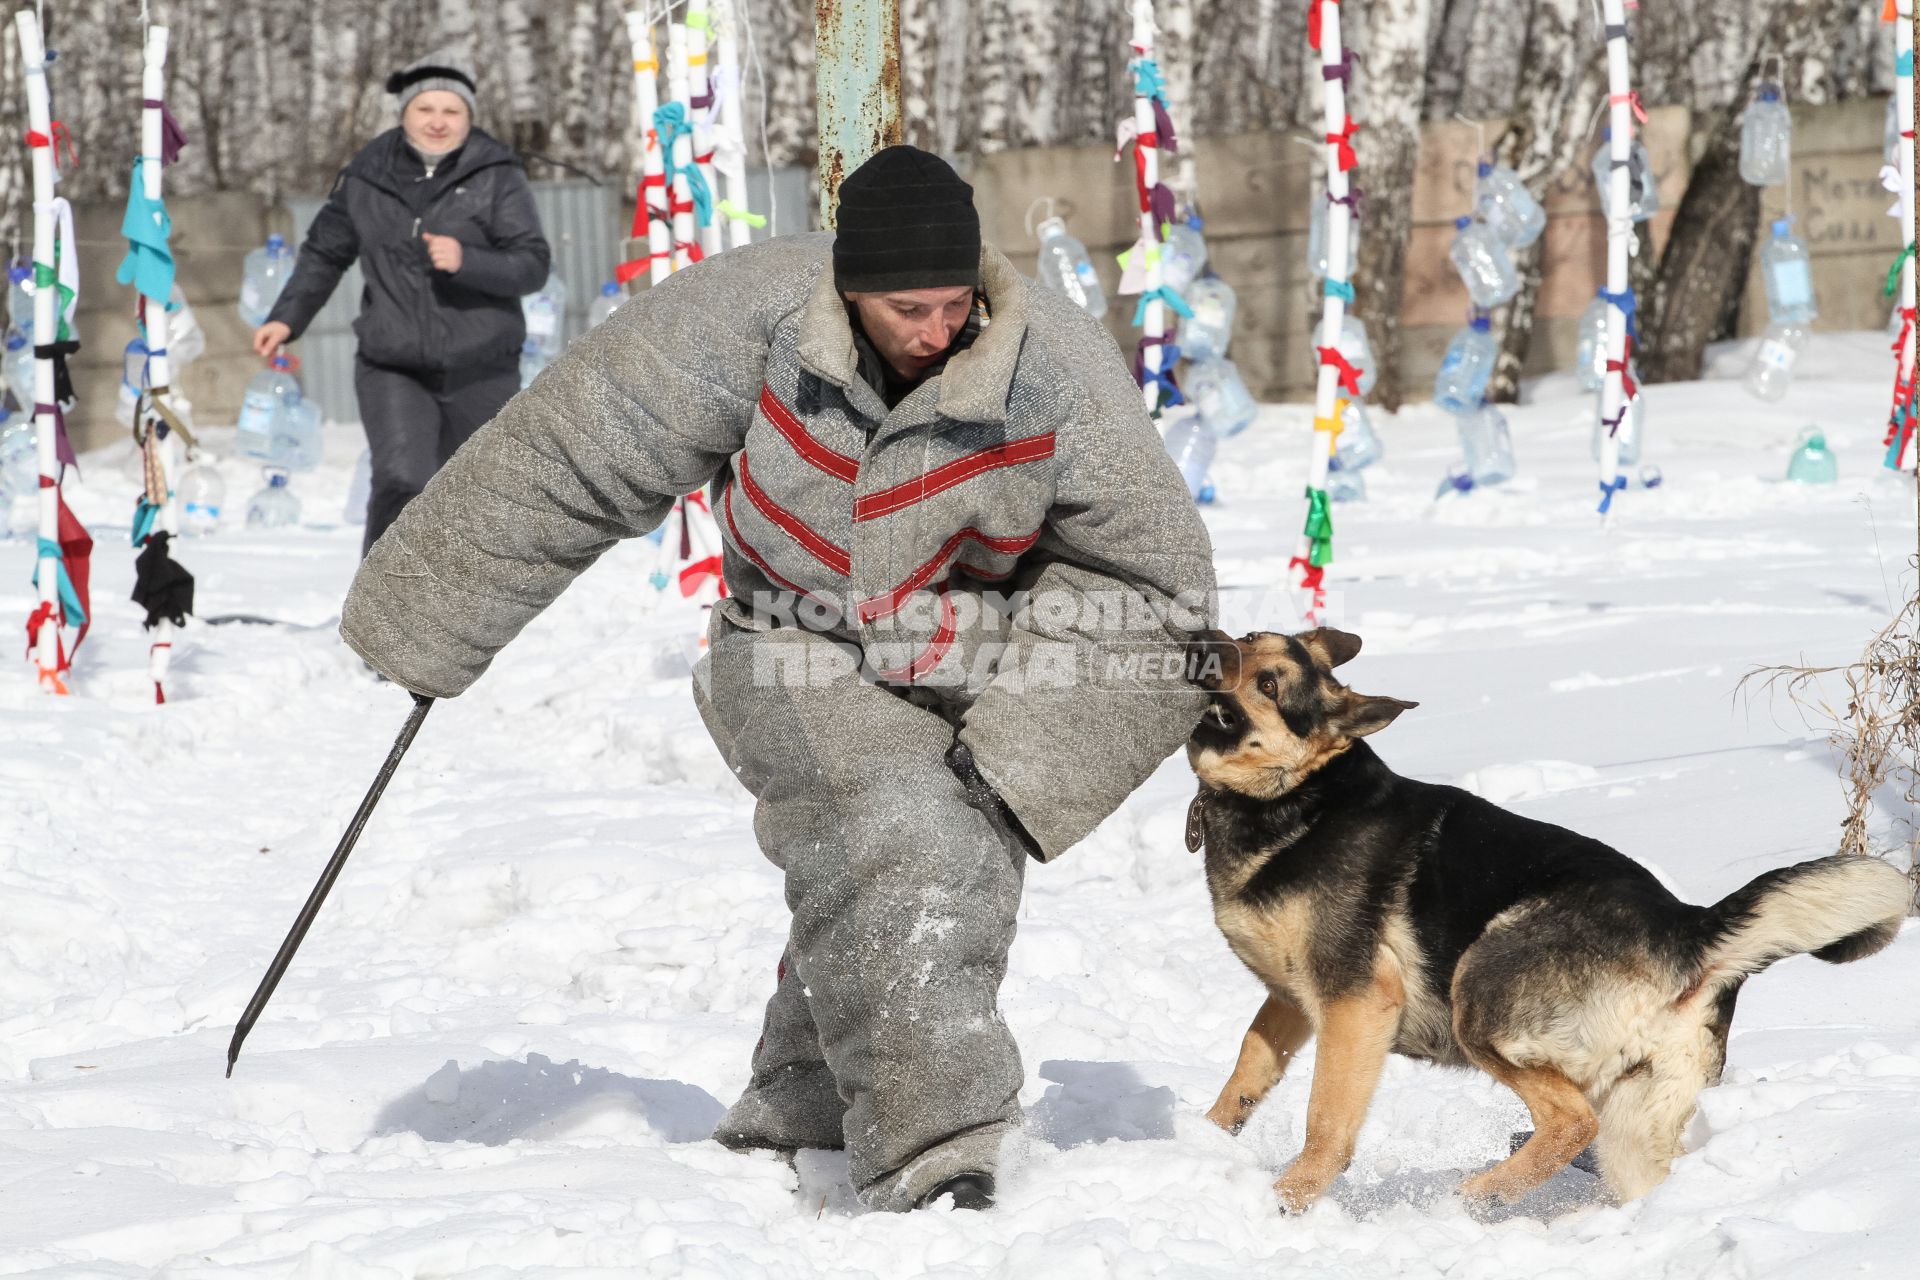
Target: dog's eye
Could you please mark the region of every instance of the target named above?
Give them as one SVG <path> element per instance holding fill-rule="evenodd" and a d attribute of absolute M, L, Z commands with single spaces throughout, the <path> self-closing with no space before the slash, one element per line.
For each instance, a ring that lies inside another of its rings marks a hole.
<path fill-rule="evenodd" d="M 1277 680 L 1272 674 L 1263 674 L 1258 681 L 1258 690 L 1266 697 L 1277 700 Z"/>

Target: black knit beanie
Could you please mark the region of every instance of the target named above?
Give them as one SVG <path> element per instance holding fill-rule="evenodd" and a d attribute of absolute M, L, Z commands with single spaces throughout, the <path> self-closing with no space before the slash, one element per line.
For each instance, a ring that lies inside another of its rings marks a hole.
<path fill-rule="evenodd" d="M 879 151 L 842 181 L 833 261 L 836 287 L 842 292 L 874 292 L 977 285 L 981 247 L 980 222 L 972 201 L 972 190 L 942 158 L 909 145 L 897 145 Z"/>

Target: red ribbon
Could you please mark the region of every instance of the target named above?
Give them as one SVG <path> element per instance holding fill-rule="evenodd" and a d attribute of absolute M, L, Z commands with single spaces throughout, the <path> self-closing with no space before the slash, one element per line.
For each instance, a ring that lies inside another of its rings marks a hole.
<path fill-rule="evenodd" d="M 681 242 L 674 245 L 678 249 L 684 251 L 688 254 L 690 264 L 695 264 L 701 262 L 704 256 L 701 246 L 696 242 Z"/>
<path fill-rule="evenodd" d="M 53 620 L 56 606 L 51 602 L 42 602 L 30 616 L 26 623 L 27 641 L 27 658 L 33 658 L 40 628 Z M 64 668 L 64 655 L 61 663 Z"/>
<path fill-rule="evenodd" d="M 1314 349 L 1321 365 L 1335 367 L 1339 372 L 1338 381 L 1340 386 L 1352 396 L 1359 397 L 1359 372 L 1336 347 L 1319 346 Z"/>
<path fill-rule="evenodd" d="M 72 144 L 70 134 L 63 122 L 56 120 L 50 123 L 50 136 L 31 129 L 26 131 L 25 140 L 31 148 L 50 147 L 54 149 L 56 167 L 58 164 L 58 148 L 61 143 L 65 144 L 70 166 L 77 165 L 77 157 Z"/>
<path fill-rule="evenodd" d="M 1905 346 L 1915 327 L 1916 321 L 1916 307 L 1903 307 L 1898 310 L 1902 321 L 1899 333 L 1889 348 L 1898 357 L 1904 357 Z"/>
<path fill-rule="evenodd" d="M 1648 118 L 1638 91 L 1634 90 L 1623 94 L 1609 94 L 1609 104 L 1619 105 L 1623 102 L 1630 106 L 1633 115 L 1641 124 L 1645 124 Z"/>
<path fill-rule="evenodd" d="M 1343 172 L 1353 169 L 1357 163 L 1357 157 L 1350 140 L 1360 127 L 1356 122 L 1349 118 L 1344 121 L 1341 132 L 1326 134 L 1326 143 L 1337 146 L 1337 156 L 1338 168 Z"/>
<path fill-rule="evenodd" d="M 1637 386 L 1628 368 L 1633 344 L 1632 336 L 1625 337 L 1622 359 L 1618 361 L 1608 360 L 1606 364 L 1606 371 L 1610 373 L 1617 372 L 1622 375 L 1624 398 L 1630 402 L 1637 394 Z"/>
<path fill-rule="evenodd" d="M 1311 48 L 1317 51 L 1322 47 L 1321 3 L 1338 3 L 1338 0 L 1309 0 L 1307 23 L 1308 40 Z"/>
<path fill-rule="evenodd" d="M 1146 182 L 1146 158 L 1144 149 L 1136 144 L 1134 149 L 1136 188 L 1140 210 L 1146 213 L 1150 208 L 1150 197 Z"/>
<path fill-rule="evenodd" d="M 705 579 L 709 577 L 720 578 L 722 570 L 722 557 L 715 555 L 688 564 L 681 571 L 679 578 L 681 591 L 684 597 L 691 597 L 697 593 Z"/>

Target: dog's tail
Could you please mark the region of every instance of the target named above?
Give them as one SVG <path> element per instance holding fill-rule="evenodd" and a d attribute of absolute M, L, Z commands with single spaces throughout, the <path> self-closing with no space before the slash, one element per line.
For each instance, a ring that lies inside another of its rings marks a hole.
<path fill-rule="evenodd" d="M 1831 856 L 1765 872 L 1712 907 L 1708 935 L 1701 957 L 1701 972 L 1692 992 L 1707 997 L 1787 956 L 1809 953 L 1829 963 L 1843 963 L 1870 956 L 1887 946 L 1896 935 L 1914 897 L 1914 884 L 1893 866 L 1869 856 Z"/>

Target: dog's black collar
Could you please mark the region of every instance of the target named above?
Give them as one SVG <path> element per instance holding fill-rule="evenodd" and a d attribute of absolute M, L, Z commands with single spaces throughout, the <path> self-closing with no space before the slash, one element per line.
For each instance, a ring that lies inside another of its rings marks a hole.
<path fill-rule="evenodd" d="M 1205 834 L 1204 826 L 1206 805 L 1212 795 L 1211 791 L 1202 786 L 1197 792 L 1194 800 L 1190 803 L 1185 830 L 1185 842 L 1189 852 L 1199 852 L 1204 842 Z"/>
<path fill-rule="evenodd" d="M 429 65 L 392 73 L 386 81 L 385 88 L 387 93 L 397 95 L 413 84 L 426 79 L 449 79 L 465 85 L 470 92 L 477 94 L 477 86 L 470 76 L 456 68 Z"/>

